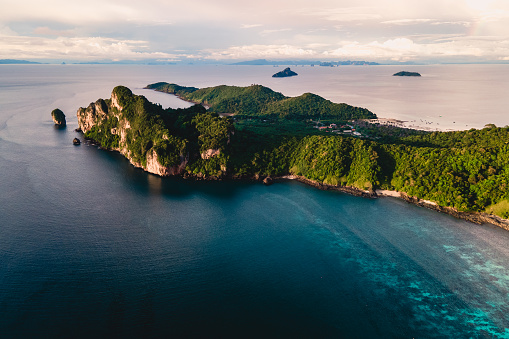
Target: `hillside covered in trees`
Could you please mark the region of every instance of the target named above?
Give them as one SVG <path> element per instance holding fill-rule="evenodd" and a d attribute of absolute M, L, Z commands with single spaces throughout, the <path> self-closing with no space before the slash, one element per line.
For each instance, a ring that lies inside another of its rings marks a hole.
<path fill-rule="evenodd" d="M 401 137 L 370 139 L 326 133 L 296 120 L 295 116 L 273 121 L 227 117 L 223 118 L 199 105 L 186 109 L 164 109 L 147 101 L 144 97 L 134 95 L 126 88 L 120 86 L 114 89 L 111 99 L 99 101 L 78 111 L 78 120 L 86 137 L 96 141 L 106 148 L 119 150 L 134 164 L 159 175 L 180 175 L 185 177 L 227 179 L 276 177 L 295 175 L 320 184 L 335 186 L 346 186 L 368 191 L 381 189 L 404 192 L 410 196 L 435 202 L 441 206 L 452 207 L 459 211 L 485 212 L 509 219 L 509 128 L 488 127 L 480 130 L 407 134 Z M 305 116 L 306 106 L 290 103 L 278 93 L 260 86 L 243 88 L 227 88 L 234 93 L 241 92 L 239 100 L 243 100 L 246 91 L 259 91 L 264 94 L 251 99 L 252 107 L 261 107 L 267 111 L 270 105 L 292 107 L 297 117 Z M 213 90 L 174 89 L 188 92 L 215 106 Z M 231 106 L 235 105 L 234 94 L 221 95 L 221 98 L 231 97 Z M 159 170 L 153 171 L 154 166 L 154 162 L 158 162 Z M 313 98 L 305 98 L 304 102 L 312 102 Z M 219 85 L 215 91 L 223 91 Z"/>
<path fill-rule="evenodd" d="M 253 85 L 246 87 L 228 86 L 224 85 L 199 89 L 192 87 L 186 87 L 163 82 L 147 85 L 145 88 L 176 95 L 185 100 L 209 106 L 211 111 L 219 113 L 232 113 L 239 117 L 249 117 L 280 118 L 299 120 L 305 118 L 333 118 L 346 121 L 352 119 L 375 119 L 376 115 L 368 110 L 363 108 L 351 106 L 345 103 L 337 104 L 311 93 L 306 93 L 297 97 L 287 97 L 282 94 L 271 89 L 260 85 Z"/>

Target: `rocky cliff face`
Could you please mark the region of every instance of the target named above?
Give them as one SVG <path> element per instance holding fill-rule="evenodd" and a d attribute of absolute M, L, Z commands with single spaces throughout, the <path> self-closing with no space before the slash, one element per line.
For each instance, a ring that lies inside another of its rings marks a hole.
<path fill-rule="evenodd" d="M 204 159 L 209 159 L 220 154 L 220 149 L 207 149 L 207 150 L 201 153 L 201 158 Z"/>
<path fill-rule="evenodd" d="M 155 150 L 151 150 L 153 151 L 147 153 L 147 164 L 145 170 L 148 172 L 162 176 L 166 176 L 179 175 L 183 173 L 186 166 L 188 162 L 188 157 L 181 157 L 179 165 L 171 166 L 165 166 L 161 165 L 158 159 L 158 156 Z"/>
<path fill-rule="evenodd" d="M 147 99 L 134 96 L 130 90 L 124 87 L 119 86 L 113 90 L 111 98 L 107 100 L 100 99 L 95 102 L 91 103 L 86 108 L 80 107 L 77 112 L 78 123 L 79 127 L 85 136 L 99 143 L 106 148 L 118 151 L 126 157 L 134 166 L 143 168 L 145 171 L 162 176 L 179 175 L 183 173 L 189 158 L 188 154 L 184 153 L 177 157 L 179 160 L 175 163 L 165 166 L 158 151 L 155 146 L 160 144 L 160 140 L 168 140 L 168 131 L 164 130 L 157 134 L 145 136 L 141 130 L 133 131 L 131 127 L 133 118 L 133 111 L 125 115 L 124 107 L 126 98 L 120 97 L 122 93 L 116 89 L 121 88 L 125 95 L 135 98 L 143 103 Z M 130 145 L 143 139 L 143 143 L 147 149 L 142 151 L 141 156 L 136 154 L 137 149 Z M 137 118 L 142 120 L 147 117 Z M 106 145 L 108 141 L 114 140 Z"/>
<path fill-rule="evenodd" d="M 107 103 L 102 99 L 98 99 L 95 103 L 91 103 L 87 108 L 80 107 L 77 112 L 78 122 L 79 127 L 83 133 L 90 131 L 92 127 L 101 123 L 105 119 L 108 114 L 109 108 Z"/>

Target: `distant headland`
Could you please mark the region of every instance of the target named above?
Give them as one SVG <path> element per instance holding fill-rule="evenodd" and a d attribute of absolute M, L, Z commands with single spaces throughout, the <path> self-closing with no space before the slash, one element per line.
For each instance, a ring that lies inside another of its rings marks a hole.
<path fill-rule="evenodd" d="M 0 59 L 0 64 L 42 64 L 38 62 L 29 61 L 25 60 L 9 59 Z"/>

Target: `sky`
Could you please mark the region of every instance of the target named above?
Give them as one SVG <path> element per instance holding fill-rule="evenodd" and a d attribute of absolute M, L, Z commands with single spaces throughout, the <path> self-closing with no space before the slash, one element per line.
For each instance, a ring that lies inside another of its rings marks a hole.
<path fill-rule="evenodd" d="M 154 60 L 162 62 L 183 62 L 191 60 L 222 61 L 263 59 L 276 60 L 351 60 L 436 63 L 509 62 L 509 0 L 294 0 L 290 1 L 270 0 L 245 1 L 241 0 L 38 0 L 0 0 L 0 59 L 20 59 L 36 61 L 72 61 L 81 62 L 111 60 Z"/>

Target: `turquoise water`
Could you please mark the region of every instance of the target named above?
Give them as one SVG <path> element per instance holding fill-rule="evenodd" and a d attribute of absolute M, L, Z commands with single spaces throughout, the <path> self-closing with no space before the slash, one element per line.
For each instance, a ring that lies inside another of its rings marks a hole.
<path fill-rule="evenodd" d="M 148 67 L 121 68 L 40 66 L 36 67 L 2 68 L 0 90 L 0 337 L 137 337 L 239 338 L 248 337 L 397 338 L 509 338 L 509 246 L 509 232 L 488 225 L 478 226 L 394 199 L 365 199 L 334 192 L 320 191 L 293 181 L 269 186 L 247 182 L 194 182 L 154 176 L 134 168 L 118 154 L 84 145 L 73 147 L 75 109 L 101 97 L 107 97 L 114 84 L 144 84 L 152 81 L 162 70 Z M 68 115 L 68 129 L 54 129 L 49 112 L 59 106 Z"/>

